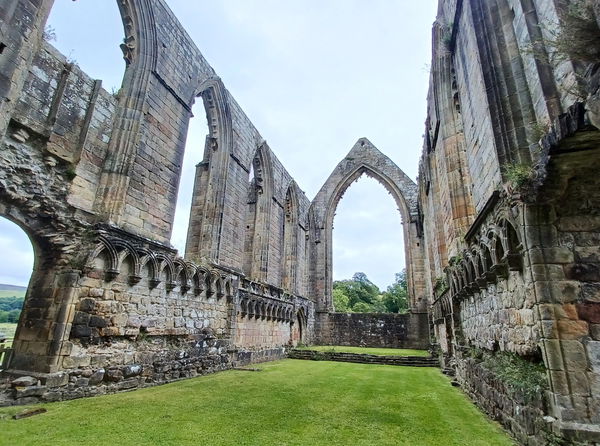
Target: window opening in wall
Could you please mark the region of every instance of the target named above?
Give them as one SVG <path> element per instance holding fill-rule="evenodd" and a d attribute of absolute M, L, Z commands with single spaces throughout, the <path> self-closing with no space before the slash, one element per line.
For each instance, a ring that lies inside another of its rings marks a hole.
<path fill-rule="evenodd" d="M 404 242 L 401 216 L 394 199 L 377 180 L 364 175 L 356 183 L 350 186 L 338 204 L 334 218 L 333 241 L 333 303 L 336 312 L 404 312 L 408 306 Z"/>
<path fill-rule="evenodd" d="M 190 120 L 186 140 L 185 150 L 182 164 L 180 181 L 175 215 L 171 240 L 171 244 L 178 250 L 180 255 L 184 256 L 191 210 L 195 176 L 196 176 L 196 167 L 203 159 L 205 150 L 211 150 L 206 147 L 210 144 L 207 140 L 209 133 L 208 123 L 202 98 L 198 97 L 192 109 L 193 116 Z"/>
<path fill-rule="evenodd" d="M 283 289 L 292 293 L 297 292 L 298 232 L 298 209 L 297 198 L 294 191 L 293 186 L 290 186 L 286 193 L 283 212 L 284 213 L 282 221 L 283 225 L 282 232 L 281 263 L 282 285 Z"/>
<path fill-rule="evenodd" d="M 2 255 L 0 259 L 0 369 L 2 369 L 5 360 L 10 353 L 9 348 L 11 347 L 18 324 L 34 262 L 34 254 L 32 245 L 27 235 L 19 226 L 0 216 L 0 244 Z"/>
<path fill-rule="evenodd" d="M 51 11 L 43 36 L 45 40 L 57 49 L 66 57 L 68 62 L 78 65 L 85 73 L 93 78 L 102 80 L 104 89 L 116 95 L 121 87 L 125 66 L 122 50 L 120 48 L 124 38 L 123 24 L 117 2 L 113 0 L 97 1 L 86 1 L 56 0 Z"/>

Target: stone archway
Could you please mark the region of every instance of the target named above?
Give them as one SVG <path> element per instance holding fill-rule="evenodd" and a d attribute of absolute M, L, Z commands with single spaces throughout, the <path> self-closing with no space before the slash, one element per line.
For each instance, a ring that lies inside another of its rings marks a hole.
<path fill-rule="evenodd" d="M 291 344 L 295 347 L 301 345 L 305 343 L 306 319 L 306 315 L 304 309 L 300 308 L 295 314 L 295 318 L 292 323 L 291 328 L 290 340 Z"/>
<path fill-rule="evenodd" d="M 311 254 L 310 281 L 312 297 L 316 300 L 319 312 L 332 312 L 332 268 L 333 264 L 332 243 L 333 221 L 337 205 L 347 188 L 363 174 L 371 176 L 383 185 L 390 193 L 396 202 L 402 217 L 405 246 L 407 277 L 409 288 L 410 311 L 414 313 L 423 313 L 427 311 L 426 305 L 423 269 L 423 251 L 417 202 L 417 185 L 390 159 L 381 152 L 367 138 L 360 138 L 345 158 L 339 163 L 312 202 L 310 212 Z"/>

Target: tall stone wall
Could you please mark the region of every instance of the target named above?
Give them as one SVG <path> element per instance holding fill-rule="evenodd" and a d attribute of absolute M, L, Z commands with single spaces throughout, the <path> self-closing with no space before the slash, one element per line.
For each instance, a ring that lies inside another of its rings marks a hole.
<path fill-rule="evenodd" d="M 41 385 L 26 392 L 2 391 L 2 403 L 27 403 L 35 399 L 52 400 L 98 394 L 155 384 L 255 361 L 282 357 L 288 345 L 311 341 L 314 322 L 314 303 L 307 297 L 308 269 L 305 259 L 309 202 L 162 0 L 118 0 L 126 34 L 122 47 L 126 64 L 122 88 L 112 95 L 103 89 L 101 81 L 90 78 L 43 39 L 43 29 L 53 1 L 10 0 L 0 5 L 0 145 L 0 214 L 18 224 L 28 234 L 34 247 L 36 262 L 15 338 L 8 376 L 32 375 Z M 203 162 L 198 167 L 186 256 L 182 257 L 169 245 L 189 119 L 194 101 L 203 101 L 209 126 Z"/>
<path fill-rule="evenodd" d="M 419 202 L 422 213 L 426 263 L 431 269 L 425 280 L 429 299 L 432 327 L 448 371 L 455 370 L 458 381 L 485 410 L 498 416 L 524 444 L 545 444 L 552 435 L 574 444 L 591 444 L 600 440 L 597 415 L 600 395 L 597 341 L 597 278 L 598 226 L 597 174 L 592 173 L 599 159 L 597 56 L 598 28 L 597 4 L 590 1 L 534 1 L 492 0 L 441 1 L 433 28 L 433 54 L 424 149 L 419 171 Z M 546 371 L 542 401 L 528 403 L 512 392 L 500 373 L 482 368 L 471 360 L 470 351 L 482 351 L 489 355 L 513 355 L 525 364 L 542 364 Z"/>

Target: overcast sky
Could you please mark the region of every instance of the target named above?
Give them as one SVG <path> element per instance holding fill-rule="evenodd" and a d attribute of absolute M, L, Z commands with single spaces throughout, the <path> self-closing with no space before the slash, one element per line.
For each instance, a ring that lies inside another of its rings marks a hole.
<path fill-rule="evenodd" d="M 435 17 L 436 0 L 166 0 L 169 5 L 232 94 L 308 197 L 312 199 L 336 165 L 360 137 L 367 137 L 415 181 L 422 142 L 426 107 L 431 25 Z M 405 265 L 400 215 L 392 198 L 378 182 L 363 177 L 349 189 L 338 207 L 334 225 L 334 279 L 350 278 L 354 272 L 362 271 L 383 290 Z M 119 89 L 124 69 L 120 48 L 123 32 L 115 0 L 56 0 L 48 25 L 55 30 L 56 40 L 51 43 L 93 77 L 101 79 L 107 91 Z M 200 103 L 195 108 L 187 146 L 172 244 L 183 252 L 195 163 L 200 161 L 207 129 L 203 108 Z M 31 270 L 31 247 L 21 231 L 0 217 L 0 283 L 26 284 Z"/>

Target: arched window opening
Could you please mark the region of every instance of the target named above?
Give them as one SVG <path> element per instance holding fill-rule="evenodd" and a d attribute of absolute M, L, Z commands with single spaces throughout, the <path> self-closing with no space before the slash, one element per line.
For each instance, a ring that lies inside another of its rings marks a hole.
<path fill-rule="evenodd" d="M 267 147 L 261 146 L 256 152 L 249 168 L 247 206 L 245 223 L 244 262 L 244 272 L 253 280 L 267 282 L 269 248 L 268 244 L 271 218 L 272 184 Z"/>
<path fill-rule="evenodd" d="M 171 243 L 179 252 L 182 257 L 186 250 L 186 241 L 188 238 L 188 231 L 194 212 L 193 203 L 194 189 L 198 194 L 198 188 L 193 185 L 198 179 L 197 170 L 205 155 L 211 143 L 209 135 L 208 120 L 206 116 L 203 100 L 199 97 L 196 101 L 192 110 L 192 117 L 189 122 L 187 132 L 185 149 L 181 169 L 176 208 L 171 239 Z"/>
<path fill-rule="evenodd" d="M 499 236 L 495 238 L 495 255 L 497 263 L 503 262 L 504 258 L 504 248 L 501 240 Z"/>
<path fill-rule="evenodd" d="M 116 0 L 102 1 L 82 1 L 56 0 L 54 4 L 47 22 L 44 34 L 45 40 L 55 47 L 71 62 L 79 66 L 85 73 L 93 78 L 102 80 L 104 89 L 116 95 L 121 87 L 123 77 L 125 69 L 125 63 L 120 45 L 123 44 L 124 37 L 123 24 Z"/>
<path fill-rule="evenodd" d="M 283 246 L 281 250 L 282 262 L 282 288 L 293 293 L 297 291 L 296 274 L 298 243 L 298 213 L 297 198 L 291 185 L 287 192 L 283 210 L 284 214 L 283 219 L 283 235 L 282 240 Z"/>
<path fill-rule="evenodd" d="M 17 225 L 5 218 L 0 217 L 0 244 L 3 254 L 0 258 L 0 350 L 11 346 L 20 318 L 25 299 L 28 286 L 34 265 L 34 252 L 32 244 L 26 233 Z M 0 353 L 0 370 L 2 367 L 3 354 Z"/>
<path fill-rule="evenodd" d="M 406 276 L 403 272 L 405 267 L 404 233 L 402 227 L 402 219 L 395 201 L 377 180 L 362 175 L 357 182 L 349 187 L 335 210 L 333 237 L 333 305 L 336 312 L 401 312 L 406 310 L 408 306 Z"/>
<path fill-rule="evenodd" d="M 257 186 L 257 181 L 254 164 L 257 163 L 257 159 L 255 158 L 250 165 L 248 179 L 248 185 L 247 208 L 245 226 L 245 231 L 244 250 L 245 254 L 244 271 L 247 274 L 251 274 L 253 260 L 252 255 L 255 231 L 256 215 L 256 207 L 259 190 Z"/>
<path fill-rule="evenodd" d="M 521 245 L 516 231 L 512 224 L 507 223 L 507 242 L 508 250 L 507 254 L 509 267 L 511 271 L 522 271 L 523 266 L 523 262 L 521 252 Z"/>
<path fill-rule="evenodd" d="M 491 254 L 489 249 L 485 244 L 482 248 L 483 255 L 484 269 L 485 272 L 488 272 L 493 265 Z"/>

